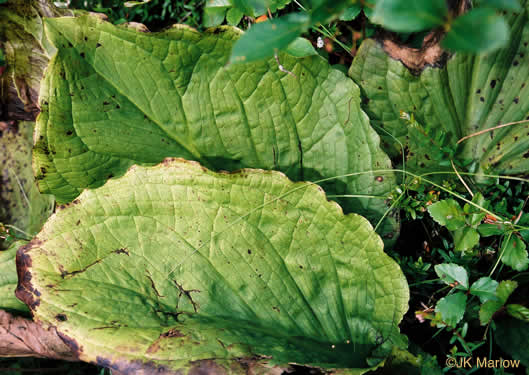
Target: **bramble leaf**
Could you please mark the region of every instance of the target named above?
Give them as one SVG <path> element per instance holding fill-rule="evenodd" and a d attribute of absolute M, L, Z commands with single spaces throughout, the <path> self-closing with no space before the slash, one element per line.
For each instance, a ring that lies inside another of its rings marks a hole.
<path fill-rule="evenodd" d="M 513 235 L 506 237 L 502 244 L 501 250 L 502 258 L 502 262 L 507 265 L 518 271 L 523 271 L 527 269 L 529 265 L 528 253 L 526 249 L 526 246 L 522 239 L 513 234 Z"/>
<path fill-rule="evenodd" d="M 491 321 L 493 316 L 499 309 L 503 307 L 503 303 L 499 301 L 495 300 L 489 300 L 482 304 L 479 311 L 479 318 L 481 325 L 485 326 L 486 325 Z"/>
<path fill-rule="evenodd" d="M 458 293 L 451 294 L 439 300 L 436 306 L 435 311 L 440 313 L 443 321 L 449 326 L 454 327 L 460 322 L 464 315 L 466 307 L 467 296 L 461 292 L 456 292 Z"/>
<path fill-rule="evenodd" d="M 498 287 L 499 283 L 489 277 L 482 277 L 476 281 L 471 285 L 470 290 L 471 294 L 479 297 L 480 301 L 483 303 L 489 300 L 496 299 L 496 291 Z"/>
<path fill-rule="evenodd" d="M 484 237 L 488 237 L 497 235 L 501 235 L 505 233 L 505 229 L 503 225 L 504 224 L 497 224 L 483 223 L 478 226 L 478 231 L 480 235 Z"/>
<path fill-rule="evenodd" d="M 463 267 L 456 264 L 450 263 L 446 263 L 434 266 L 435 271 L 439 278 L 447 284 L 452 284 L 457 281 L 458 287 L 460 286 L 464 288 L 464 289 L 468 289 L 469 285 L 468 276 L 467 271 Z"/>
<path fill-rule="evenodd" d="M 291 43 L 288 46 L 285 50 L 285 52 L 292 56 L 300 58 L 314 55 L 318 55 L 317 51 L 314 48 L 310 41 L 304 38 L 298 37 Z"/>
<path fill-rule="evenodd" d="M 433 219 L 441 225 L 446 227 L 448 230 L 453 231 L 465 227 L 465 218 L 464 213 L 459 204 L 455 200 L 451 199 L 445 199 L 431 205 L 427 208 L 429 212 Z"/>
<path fill-rule="evenodd" d="M 510 296 L 518 286 L 518 282 L 510 280 L 506 280 L 499 283 L 496 293 L 496 294 L 499 299 L 502 303 L 503 304 L 505 304 Z"/>
<path fill-rule="evenodd" d="M 408 306 L 408 288 L 400 267 L 383 252 L 383 243 L 367 220 L 356 214 L 344 216 L 339 206 L 327 200 L 321 188 L 311 183 L 293 183 L 278 171 L 244 170 L 234 174 L 212 172 L 195 163 L 177 159 L 168 159 L 154 167 L 133 166 L 122 178 L 110 180 L 98 189 L 85 191 L 72 203 L 59 209 L 36 238 L 16 255 L 22 282 L 16 292 L 32 309 L 37 319 L 78 345 L 82 360 L 103 363 L 117 370 L 130 366 L 163 368 L 169 374 L 187 371 L 214 358 L 220 373 L 234 366 L 230 373 L 237 373 L 241 362 L 282 366 L 292 363 L 328 368 L 351 368 L 366 369 L 380 362 L 391 350 L 391 338 Z"/>
<path fill-rule="evenodd" d="M 478 233 L 476 229 L 469 227 L 463 227 L 452 232 L 453 237 L 454 241 L 454 250 L 463 252 L 468 251 L 472 249 L 479 244 L 479 240 L 480 238 Z"/>
<path fill-rule="evenodd" d="M 498 310 L 502 308 L 507 301 L 509 297 L 518 285 L 516 281 L 506 280 L 499 283 L 496 290 L 496 294 L 497 300 L 488 300 L 480 307 L 479 316 L 480 321 L 481 325 L 487 325 L 491 320 L 493 316 Z"/>

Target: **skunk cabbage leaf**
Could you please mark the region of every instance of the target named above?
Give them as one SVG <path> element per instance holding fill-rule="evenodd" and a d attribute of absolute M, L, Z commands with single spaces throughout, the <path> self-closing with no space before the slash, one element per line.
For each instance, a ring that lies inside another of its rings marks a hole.
<path fill-rule="evenodd" d="M 36 237 L 17 253 L 17 263 L 21 280 L 16 295 L 26 302 L 37 319 L 47 326 L 53 326 L 83 361 L 95 362 L 122 371 L 141 368 L 170 373 L 193 373 L 201 366 L 217 366 L 218 373 L 239 372 L 231 367 L 245 362 L 265 366 L 286 366 L 290 363 L 336 369 L 366 369 L 379 363 L 389 354 L 396 329 L 406 310 L 409 294 L 406 281 L 398 265 L 383 252 L 383 243 L 367 220 L 356 214 L 344 215 L 337 203 L 327 201 L 321 187 L 310 183 L 293 183 L 280 172 L 246 169 L 233 174 L 211 172 L 198 164 L 180 159 L 168 159 L 154 167 L 133 166 L 122 178 L 109 180 L 103 187 L 85 191 L 73 202 L 59 208 Z"/>
<path fill-rule="evenodd" d="M 458 53 L 450 57 L 443 55 L 435 66 L 427 65 L 413 72 L 399 61 L 389 56 L 376 40 L 367 40 L 363 43 L 348 73 L 361 88 L 365 97 L 364 108 L 376 126 L 385 128 L 380 133 L 387 144 L 386 151 L 393 154 L 401 148 L 393 138 L 387 136 L 386 131 L 406 143 L 405 137 L 409 135 L 408 128 L 400 117 L 401 111 L 413 114 L 419 123 L 435 132 L 441 132 L 451 137 L 450 144 L 455 145 L 460 138 L 503 124 L 527 120 L 529 115 L 529 60 L 529 43 L 528 0 L 523 0 L 521 12 L 507 15 L 511 28 L 511 39 L 507 47 L 493 53 L 473 55 Z M 463 161 L 476 162 L 474 170 L 499 174 L 513 174 L 526 173 L 529 168 L 529 122 L 485 132 L 462 141 L 455 156 Z M 421 158 L 420 167 L 429 164 L 430 153 L 423 150 L 417 157 Z M 438 165 L 431 168 L 439 169 Z"/>
<path fill-rule="evenodd" d="M 36 132 L 35 169 L 41 191 L 54 194 L 61 203 L 73 200 L 83 189 L 101 186 L 108 178 L 120 176 L 133 164 L 155 164 L 167 157 L 179 157 L 197 161 L 213 170 L 235 170 L 248 167 L 280 170 L 293 180 L 316 180 L 360 172 L 353 176 L 328 181 L 324 187 L 329 194 L 386 195 L 395 184 L 393 172 L 380 175 L 368 171 L 392 168 L 390 161 L 379 145 L 379 138 L 360 107 L 359 89 L 350 79 L 317 56 L 300 59 L 281 54 L 280 63 L 296 76 L 282 72 L 274 59 L 257 63 L 227 66 L 231 48 L 240 35 L 238 29 L 227 27 L 212 29 L 202 34 L 188 27 L 176 26 L 162 33 L 143 33 L 133 29 L 115 26 L 92 15 L 45 20 L 47 35 L 58 50 L 47 70 L 41 89 L 41 111 Z M 383 199 L 346 199 L 346 210 L 363 214 L 375 223 L 387 208 Z"/>

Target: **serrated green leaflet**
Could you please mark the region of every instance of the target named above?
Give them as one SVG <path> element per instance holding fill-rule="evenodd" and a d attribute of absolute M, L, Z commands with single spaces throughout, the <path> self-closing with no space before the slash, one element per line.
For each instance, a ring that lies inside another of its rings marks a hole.
<path fill-rule="evenodd" d="M 510 280 L 505 280 L 500 282 L 496 289 L 495 294 L 497 298 L 493 300 L 489 300 L 484 303 L 481 307 L 479 313 L 479 317 L 481 325 L 485 325 L 489 323 L 493 317 L 496 312 L 506 303 L 509 297 L 518 286 L 517 282 Z"/>
<path fill-rule="evenodd" d="M 494 280 L 489 277 L 482 277 L 473 283 L 470 289 L 470 293 L 473 295 L 478 296 L 482 304 L 486 301 L 496 299 L 496 291 L 499 284 L 498 282 Z"/>
<path fill-rule="evenodd" d="M 447 227 L 447 229 L 452 231 L 463 228 L 465 225 L 465 218 L 464 213 L 460 206 L 458 202 L 452 199 L 445 199 L 428 206 L 428 211 L 434 220 L 440 224 Z"/>
<path fill-rule="evenodd" d="M 517 236 L 513 234 L 511 234 L 504 239 L 502 243 L 501 250 L 501 259 L 503 263 L 509 266 L 518 271 L 524 271 L 528 268 L 529 264 L 528 252 L 527 251 L 526 246 L 523 240 Z"/>
<path fill-rule="evenodd" d="M 435 271 L 439 278 L 447 284 L 451 284 L 455 282 L 466 290 L 469 286 L 468 276 L 467 271 L 462 267 L 456 264 L 450 263 L 440 264 L 435 266 Z"/>
<path fill-rule="evenodd" d="M 443 323 L 449 326 L 454 327 L 460 322 L 464 315 L 466 306 L 467 296 L 461 292 L 457 292 L 457 293 L 449 295 L 440 299 L 436 306 L 435 311 L 440 313 Z"/>
<path fill-rule="evenodd" d="M 449 59 L 443 68 L 428 66 L 412 73 L 399 61 L 392 59 L 376 41 L 368 40 L 363 43 L 349 72 L 351 77 L 360 85 L 368 100 L 364 108 L 374 123 L 404 141 L 408 131 L 400 117 L 400 110 L 414 114 L 419 123 L 452 135 L 452 146 L 461 138 L 502 124 L 525 120 L 529 113 L 529 101 L 525 100 L 529 92 L 529 25 L 527 21 L 527 1 L 523 1 L 523 12 L 508 15 L 512 36 L 508 46 L 494 53 L 475 55 L 456 54 Z M 529 136 L 529 124 L 523 123 L 502 128 L 469 138 L 461 143 L 456 155 L 458 159 L 473 161 L 477 164 L 476 171 L 489 171 L 500 174 L 512 174 L 523 173 L 529 170 Z M 388 149 L 395 153 L 401 150 L 392 138 L 387 137 Z M 427 152 L 421 158 L 426 161 L 429 157 Z"/>
<path fill-rule="evenodd" d="M 409 294 L 405 278 L 397 264 L 383 252 L 382 242 L 367 220 L 356 214 L 344 215 L 336 203 L 327 201 L 321 188 L 311 183 L 291 183 L 282 173 L 259 170 L 245 170 L 232 174 L 210 172 L 196 163 L 169 159 L 155 167 L 133 167 L 123 178 L 110 180 L 102 187 L 84 192 L 74 202 L 58 210 L 35 239 L 16 258 L 24 280 L 17 290 L 17 296 L 24 299 L 39 320 L 54 326 L 77 347 L 82 360 L 99 362 L 122 369 L 132 366 L 162 368 L 174 372 L 196 366 L 188 362 L 215 358 L 218 365 L 224 367 L 246 360 L 275 365 L 294 363 L 331 368 L 367 368 L 380 362 L 391 350 L 390 338 L 406 310 Z"/>
<path fill-rule="evenodd" d="M 280 63 L 295 76 L 282 72 L 274 59 L 258 63 L 226 66 L 232 46 L 240 33 L 236 29 L 225 27 L 201 34 L 187 27 L 177 26 L 163 33 L 149 34 L 114 26 L 93 16 L 46 20 L 46 31 L 59 50 L 47 70 L 41 91 L 41 112 L 36 133 L 35 161 L 37 178 L 43 191 L 53 193 L 61 203 L 72 200 L 85 188 L 101 186 L 109 177 L 121 175 L 132 163 L 156 163 L 169 156 L 196 160 L 213 169 L 234 170 L 245 167 L 281 170 L 294 180 L 317 180 L 351 173 L 390 168 L 390 160 L 380 148 L 378 135 L 371 128 L 367 117 L 360 108 L 359 88 L 342 73 L 332 68 L 318 56 L 299 59 L 280 54 Z M 387 194 L 394 184 L 394 174 L 367 173 L 330 181 L 324 186 L 329 194 Z M 375 223 L 387 207 L 382 199 L 346 199 L 346 210 L 362 213 Z"/>
<path fill-rule="evenodd" d="M 28 310 L 27 306 L 15 297 L 15 291 L 17 284 L 17 277 L 15 261 L 15 255 L 18 248 L 28 242 L 26 241 L 16 241 L 6 251 L 0 251 L 0 310 L 7 310 L 21 312 L 27 312 Z"/>

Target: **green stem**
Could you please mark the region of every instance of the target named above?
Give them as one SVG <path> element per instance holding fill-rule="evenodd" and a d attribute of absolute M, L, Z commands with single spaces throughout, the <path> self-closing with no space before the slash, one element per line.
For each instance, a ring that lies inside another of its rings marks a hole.
<path fill-rule="evenodd" d="M 503 241 L 502 243 L 502 247 L 503 247 L 502 251 L 495 264 L 492 270 L 489 275 L 489 277 L 492 277 L 492 275 L 496 269 L 507 247 L 505 244 L 505 247 Z M 511 232 L 510 232 L 507 238 L 507 244 L 508 244 L 511 238 L 513 233 Z"/>
<path fill-rule="evenodd" d="M 387 216 L 394 208 L 402 198 L 405 195 L 406 191 L 403 191 L 399 196 L 385 212 L 384 215 L 380 218 L 375 227 L 374 230 L 376 232 L 380 225 Z"/>
<path fill-rule="evenodd" d="M 27 236 L 28 239 L 31 239 L 33 236 L 19 228 L 13 225 L 7 224 L 3 225 L 8 228 L 11 228 Z"/>

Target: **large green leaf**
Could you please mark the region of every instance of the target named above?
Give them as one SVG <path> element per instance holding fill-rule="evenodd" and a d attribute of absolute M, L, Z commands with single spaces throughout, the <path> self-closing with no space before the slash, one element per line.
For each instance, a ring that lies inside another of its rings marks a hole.
<path fill-rule="evenodd" d="M 15 291 L 17 283 L 17 276 L 15 262 L 15 255 L 18 248 L 28 242 L 26 241 L 15 241 L 10 247 L 10 248 L 4 251 L 0 251 L 0 310 L 28 311 L 27 306 L 15 297 Z"/>
<path fill-rule="evenodd" d="M 358 86 L 317 56 L 299 59 L 280 54 L 281 64 L 296 76 L 281 71 L 275 59 L 257 63 L 226 66 L 232 46 L 241 33 L 235 28 L 223 27 L 201 34 L 187 27 L 176 26 L 162 33 L 151 34 L 114 26 L 94 16 L 46 20 L 46 31 L 59 50 L 47 70 L 41 91 L 41 112 L 36 133 L 35 164 L 41 191 L 55 194 L 59 202 L 71 201 L 85 188 L 101 186 L 108 178 L 121 175 L 132 163 L 156 163 L 169 156 L 196 160 L 213 169 L 234 170 L 245 167 L 281 170 L 294 180 L 314 180 L 390 167 L 390 160 L 380 148 L 378 135 L 370 127 L 368 117 L 361 111 Z M 330 181 L 324 187 L 332 194 L 386 194 L 394 184 L 394 174 L 367 173 Z M 383 199 L 345 199 L 346 209 L 364 214 L 375 222 L 387 208 Z"/>
<path fill-rule="evenodd" d="M 383 252 L 383 244 L 367 220 L 356 214 L 344 215 L 336 203 L 327 201 L 322 189 L 311 183 L 292 183 L 279 172 L 246 169 L 234 174 L 211 172 L 198 164 L 178 159 L 168 159 L 156 167 L 133 166 L 122 178 L 109 180 L 103 187 L 85 191 L 72 203 L 59 209 L 35 239 L 18 253 L 17 264 L 22 280 L 16 294 L 31 307 L 37 319 L 47 326 L 54 326 L 78 353 L 82 360 L 95 362 L 121 370 L 142 367 L 161 368 L 171 373 L 183 373 L 213 357 L 220 369 L 248 361 L 268 365 L 303 364 L 328 368 L 367 368 L 380 362 L 391 350 L 390 339 L 407 308 L 409 294 L 405 278 L 397 264 Z"/>
<path fill-rule="evenodd" d="M 451 145 L 455 146 L 458 139 L 504 123 L 525 120 L 529 113 L 529 101 L 523 99 L 529 94 L 529 26 L 527 14 L 528 1 L 524 0 L 522 13 L 506 15 L 513 31 L 508 47 L 493 53 L 477 55 L 455 54 L 452 58 L 440 53 L 438 59 L 428 59 L 439 52 L 432 47 L 421 51 L 397 47 L 388 41 L 383 44 L 392 51 L 392 55 L 410 63 L 417 63 L 412 72 L 399 61 L 389 56 L 376 40 L 368 40 L 363 43 L 348 73 L 361 87 L 366 97 L 364 108 L 374 123 L 405 142 L 408 130 L 400 116 L 400 111 L 414 114 L 419 123 L 437 131 L 451 136 Z M 462 160 L 475 161 L 477 171 L 492 171 L 496 173 L 509 174 L 525 173 L 529 168 L 529 123 L 508 126 L 470 138 L 460 144 L 457 157 Z M 390 152 L 400 151 L 396 142 L 390 136 L 383 139 L 388 143 Z M 424 152 L 419 156 L 426 165 L 430 157 L 429 152 Z M 431 165 L 430 170 L 439 167 Z"/>

